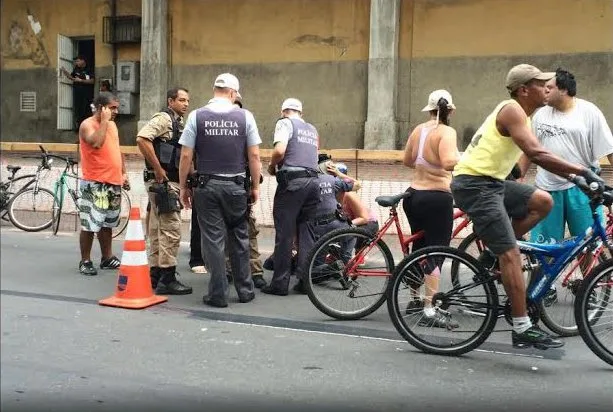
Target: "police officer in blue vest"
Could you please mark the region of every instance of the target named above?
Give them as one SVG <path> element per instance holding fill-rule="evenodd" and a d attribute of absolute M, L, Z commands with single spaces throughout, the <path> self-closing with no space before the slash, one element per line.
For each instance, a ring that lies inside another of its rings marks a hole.
<path fill-rule="evenodd" d="M 275 229 L 274 268 L 273 277 L 270 284 L 261 289 L 264 293 L 283 296 L 288 294 L 291 270 L 292 246 L 296 230 L 298 230 L 298 243 L 301 250 L 310 250 L 314 243 L 313 232 L 306 222 L 314 218 L 319 200 L 319 188 L 317 171 L 319 136 L 315 127 L 302 119 L 302 102 L 292 97 L 283 101 L 281 108 L 282 118 L 277 121 L 274 134 L 274 147 L 268 170 L 271 175 L 275 175 L 278 184 L 274 199 L 273 214 Z M 294 288 L 299 292 L 303 289 L 301 268 L 305 266 L 306 254 L 298 252 L 297 273 L 299 282 Z"/>
<path fill-rule="evenodd" d="M 258 200 L 261 168 L 259 152 L 260 136 L 252 113 L 233 104 L 239 90 L 239 80 L 229 72 L 218 76 L 214 83 L 214 96 L 207 105 L 191 113 L 188 117 L 184 131 L 179 142 L 182 146 L 180 165 L 180 197 L 186 207 L 195 207 L 201 232 L 202 251 L 210 273 L 208 293 L 203 299 L 204 304 L 216 307 L 227 307 L 228 289 L 224 253 L 226 234 L 229 245 L 229 252 L 235 287 L 240 302 L 247 303 L 255 297 L 253 281 L 250 272 L 248 228 L 247 218 L 248 202 L 254 203 Z M 197 175 L 191 188 L 186 185 L 194 156 L 196 152 Z M 253 179 L 245 179 L 246 161 Z"/>

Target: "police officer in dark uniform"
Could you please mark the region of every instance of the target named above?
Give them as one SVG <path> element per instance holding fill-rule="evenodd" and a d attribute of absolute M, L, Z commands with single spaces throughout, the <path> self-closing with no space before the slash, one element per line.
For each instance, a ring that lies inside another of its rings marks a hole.
<path fill-rule="evenodd" d="M 180 295 L 192 293 L 192 288 L 179 282 L 176 277 L 177 258 L 181 236 L 181 209 L 179 201 L 179 167 L 180 150 L 179 139 L 183 129 L 183 117 L 187 111 L 189 104 L 188 90 L 182 88 L 174 88 L 167 91 L 167 108 L 155 114 L 139 132 L 136 141 L 139 149 L 145 158 L 144 179 L 148 193 L 151 207 L 148 218 L 149 261 L 152 286 L 158 294 Z"/>
<path fill-rule="evenodd" d="M 224 254 L 226 235 L 230 248 L 229 252 L 235 288 L 240 302 L 247 303 L 255 297 L 254 286 L 249 267 L 249 248 L 247 215 L 249 202 L 253 203 L 258 200 L 261 169 L 259 153 L 260 137 L 254 117 L 249 111 L 238 107 L 233 104 L 239 89 L 239 80 L 229 72 L 217 76 L 214 85 L 214 96 L 207 105 L 191 113 L 188 118 L 185 129 L 179 142 L 182 146 L 180 165 L 180 181 L 181 199 L 186 207 L 197 207 L 197 217 L 201 232 L 202 251 L 211 276 L 207 295 L 202 299 L 205 304 L 216 307 L 227 307 L 228 283 L 226 275 Z M 195 152 L 197 164 L 197 175 L 194 190 L 186 185 Z M 252 180 L 246 179 L 246 163 L 248 163 Z"/>
<path fill-rule="evenodd" d="M 268 170 L 271 175 L 276 175 L 278 186 L 274 197 L 273 214 L 275 228 L 274 271 L 270 284 L 261 289 L 264 293 L 283 296 L 288 294 L 290 279 L 292 251 L 292 245 L 296 229 L 298 229 L 298 243 L 301 250 L 310 250 L 314 243 L 313 233 L 306 223 L 314 217 L 319 200 L 319 188 L 317 171 L 319 136 L 315 127 L 302 119 L 302 103 L 294 98 L 288 98 L 281 105 L 282 118 L 277 121 L 274 136 L 274 147 Z M 303 290 L 301 269 L 305 266 L 306 254 L 298 252 L 297 273 L 299 283 L 294 287 L 299 293 Z"/>

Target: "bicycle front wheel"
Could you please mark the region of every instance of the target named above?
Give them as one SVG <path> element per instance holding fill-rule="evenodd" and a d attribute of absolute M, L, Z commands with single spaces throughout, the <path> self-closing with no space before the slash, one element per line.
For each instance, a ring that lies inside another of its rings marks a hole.
<path fill-rule="evenodd" d="M 574 310 L 575 300 L 582 283 L 585 281 L 583 272 L 582 263 L 586 256 L 579 256 L 566 265 L 560 272 L 553 285 L 554 287 L 548 293 L 539 303 L 539 307 L 540 317 L 542 321 L 550 330 L 559 335 L 565 337 L 577 336 L 578 332 L 577 323 Z M 590 314 L 592 321 L 598 320 L 593 318 L 600 316 L 603 313 L 593 310 Z M 600 254 L 599 261 L 603 261 L 604 257 Z M 606 297 L 608 301 L 608 290 L 602 292 L 607 293 Z M 596 266 L 599 262 L 595 262 L 592 266 Z"/>
<path fill-rule="evenodd" d="M 485 250 L 485 246 L 482 241 L 478 238 L 477 234 L 473 232 L 461 241 L 457 248 L 459 250 L 465 252 L 474 257 L 478 258 L 483 251 Z M 460 287 L 459 273 L 460 261 L 453 260 L 451 268 L 451 280 L 454 287 Z"/>
<path fill-rule="evenodd" d="M 498 296 L 494 280 L 474 258 L 466 253 L 453 248 L 441 246 L 434 246 L 420 249 L 404 258 L 396 267 L 387 292 L 387 303 L 389 315 L 397 331 L 413 346 L 427 353 L 458 356 L 476 348 L 485 341 L 492 332 L 495 326 L 499 309 L 498 304 Z M 454 262 L 461 287 L 455 287 L 451 279 L 450 272 Z"/>
<path fill-rule="evenodd" d="M 49 190 L 45 188 L 28 188 L 17 193 L 11 200 L 8 209 L 8 217 L 13 225 L 22 230 L 29 232 L 36 232 L 44 230 L 50 227 L 53 223 L 53 207 L 55 200 L 54 194 Z"/>
<path fill-rule="evenodd" d="M 122 188 L 121 191 L 121 204 L 120 209 L 119 222 L 117 226 L 112 230 L 112 237 L 115 238 L 122 234 L 125 230 L 128 225 L 131 207 L 131 202 L 128 191 Z"/>
<path fill-rule="evenodd" d="M 606 363 L 613 365 L 613 308 L 610 303 L 611 292 L 613 288 L 613 260 L 606 260 L 591 271 L 581 284 L 575 302 L 575 316 L 579 333 L 590 350 Z M 596 311 L 601 316 L 593 316 Z"/>
<path fill-rule="evenodd" d="M 307 259 L 307 269 L 305 287 L 309 298 L 318 310 L 331 317 L 341 320 L 354 320 L 362 318 L 374 312 L 384 303 L 387 284 L 394 267 L 393 257 L 387 245 L 381 240 L 373 242 L 373 235 L 359 228 L 348 227 L 335 230 L 325 235 L 316 242 Z"/>

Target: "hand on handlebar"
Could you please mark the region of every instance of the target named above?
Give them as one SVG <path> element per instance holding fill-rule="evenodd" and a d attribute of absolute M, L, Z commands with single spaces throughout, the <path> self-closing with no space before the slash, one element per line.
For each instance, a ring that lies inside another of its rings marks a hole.
<path fill-rule="evenodd" d="M 592 195 L 600 195 L 604 192 L 605 188 L 604 180 L 590 169 L 584 169 L 581 175 L 569 175 L 568 179 L 572 182 L 589 196 Z"/>
<path fill-rule="evenodd" d="M 604 192 L 604 180 L 596 173 L 587 167 L 582 174 L 585 179 L 587 184 L 592 188 L 592 191 L 596 191 L 600 193 Z M 597 183 L 597 189 L 595 189 L 593 183 Z"/>

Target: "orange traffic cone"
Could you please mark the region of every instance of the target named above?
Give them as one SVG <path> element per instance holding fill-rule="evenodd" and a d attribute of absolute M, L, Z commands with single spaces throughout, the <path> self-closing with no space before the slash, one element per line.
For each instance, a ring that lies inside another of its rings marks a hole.
<path fill-rule="evenodd" d="M 154 295 L 151 283 L 149 266 L 147 258 L 146 249 L 139 207 L 131 207 L 130 216 L 125 239 L 121 263 L 119 270 L 116 290 L 114 295 L 105 299 L 99 300 L 100 305 L 134 309 L 140 309 L 167 301 L 168 297 Z"/>

